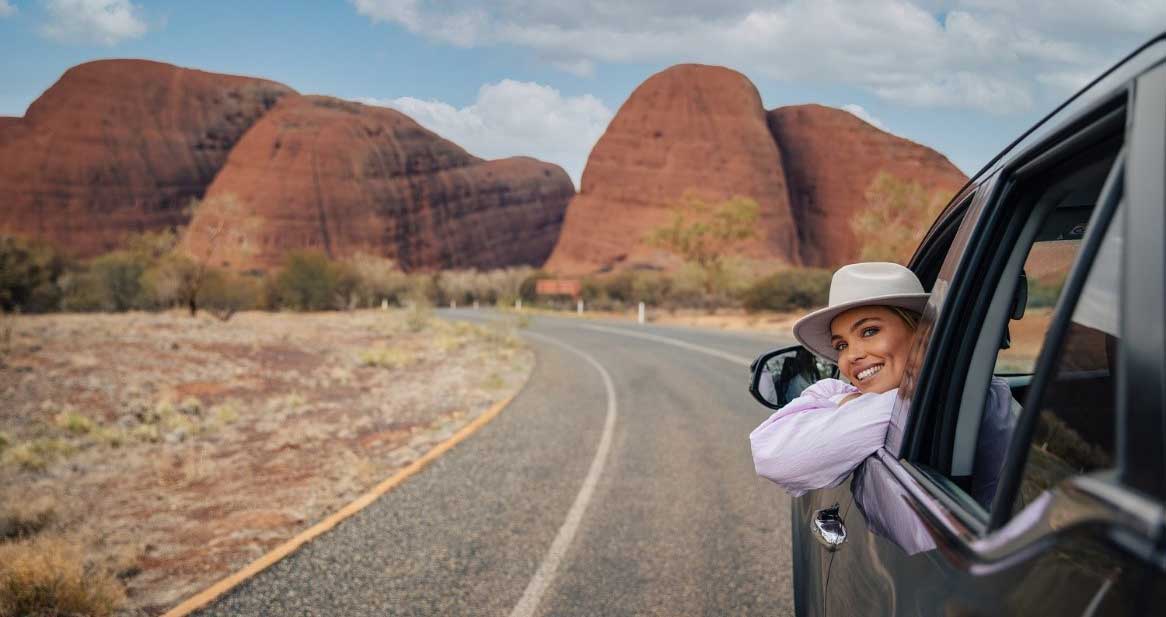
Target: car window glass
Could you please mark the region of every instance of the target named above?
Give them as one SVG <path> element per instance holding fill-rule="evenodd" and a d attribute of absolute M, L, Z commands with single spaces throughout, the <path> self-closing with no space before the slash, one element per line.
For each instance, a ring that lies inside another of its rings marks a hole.
<path fill-rule="evenodd" d="M 1022 274 L 1016 284 L 1018 288 L 1013 300 L 1012 314 L 996 360 L 994 373 L 998 375 L 1031 375 L 1051 320 L 1052 313 L 1081 242 L 1080 236 L 1070 239 L 1038 241 L 1031 249 L 1025 261 Z"/>
<path fill-rule="evenodd" d="M 1115 372 L 1120 336 L 1118 327 L 1121 249 L 1123 244 L 1121 225 L 1115 222 L 1109 226 L 1074 311 L 1053 369 L 1054 379 L 1047 387 L 1038 406 L 1039 414 L 1031 443 L 1020 445 L 1029 448 L 1014 509 L 1019 510 L 1067 477 L 1113 467 L 1114 460 L 1116 415 Z M 1114 221 L 1122 221 L 1121 207 Z"/>
<path fill-rule="evenodd" d="M 980 294 L 987 303 L 973 347 L 964 346 L 967 362 L 963 381 L 954 384 L 961 393 L 955 413 L 941 418 L 935 427 L 930 459 L 921 463 L 940 471 L 949 481 L 938 488 L 965 507 L 970 517 L 986 521 L 999 484 L 1001 471 L 1038 361 L 1045 346 L 1056 307 L 1077 298 L 1064 298 L 1061 290 L 1073 269 L 1092 267 L 1078 261 L 1081 244 L 1094 220 L 1095 205 L 1120 149 L 1120 140 L 1112 139 L 1085 153 L 1079 154 L 1039 175 L 1020 180 L 1000 206 L 1011 215 L 1005 235 L 1010 239 L 999 244 L 1006 252 L 991 257 L 1000 265 L 998 278 Z M 1076 364 L 1074 346 L 1089 344 L 1076 335 L 1064 349 L 1072 358 L 1063 361 Z"/>

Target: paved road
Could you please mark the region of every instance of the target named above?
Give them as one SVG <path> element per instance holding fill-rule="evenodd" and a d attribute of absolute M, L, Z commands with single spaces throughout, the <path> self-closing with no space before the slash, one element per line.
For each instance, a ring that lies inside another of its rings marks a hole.
<path fill-rule="evenodd" d="M 746 370 L 743 361 L 783 341 L 707 331 L 539 316 L 522 332 L 538 354 L 537 368 L 524 390 L 497 419 L 384 498 L 205 609 L 199 615 L 590 615 L 783 615 L 792 613 L 788 498 L 753 473 L 746 436 L 766 414 L 745 392 Z M 478 321 L 499 318 L 495 313 L 442 310 L 443 317 Z"/>

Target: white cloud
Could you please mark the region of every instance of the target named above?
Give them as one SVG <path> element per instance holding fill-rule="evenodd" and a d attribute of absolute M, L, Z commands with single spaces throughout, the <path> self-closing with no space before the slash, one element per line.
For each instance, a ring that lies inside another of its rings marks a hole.
<path fill-rule="evenodd" d="M 480 87 L 476 100 L 470 105 L 458 108 L 441 101 L 403 97 L 391 99 L 360 98 L 363 103 L 394 108 L 409 116 L 425 127 L 456 143 L 475 155 L 489 159 L 521 155 L 530 156 L 562 166 L 578 187 L 590 150 L 606 128 L 614 112 L 592 95 L 564 96 L 556 89 L 541 84 L 506 80 Z"/>
<path fill-rule="evenodd" d="M 518 0 L 483 5 L 474 0 L 350 0 L 358 12 L 377 22 L 393 23 L 427 38 L 464 47 L 503 45 L 527 48 L 556 67 L 576 75 L 592 75 L 598 63 L 670 63 L 692 61 L 720 64 L 777 79 L 816 81 L 858 87 L 888 100 L 921 106 L 974 108 L 999 113 L 1029 110 L 1046 87 L 1062 88 L 1053 98 L 1062 98 L 1079 81 L 1066 76 L 1098 74 L 1142 41 L 1166 28 L 1166 3 L 1161 0 L 933 0 L 727 0 L 717 3 L 700 0 L 645 0 L 641 2 Z"/>
<path fill-rule="evenodd" d="M 6 0 L 0 0 L 0 18 L 11 16 L 17 12 L 16 7 L 12 5 Z"/>
<path fill-rule="evenodd" d="M 140 8 L 127 0 L 41 0 L 49 18 L 42 28 L 42 34 L 60 42 L 72 44 L 86 44 L 90 43 L 111 46 L 125 40 L 136 38 L 145 34 L 148 28 L 142 17 Z"/>
<path fill-rule="evenodd" d="M 884 124 L 878 119 L 873 116 L 863 107 L 857 104 L 850 104 L 842 105 L 842 109 L 848 112 L 862 120 L 880 129 L 886 130 Z"/>

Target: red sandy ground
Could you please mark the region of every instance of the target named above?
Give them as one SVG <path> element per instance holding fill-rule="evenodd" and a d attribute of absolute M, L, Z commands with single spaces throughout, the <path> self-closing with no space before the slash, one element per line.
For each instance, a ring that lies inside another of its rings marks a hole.
<path fill-rule="evenodd" d="M 59 534 L 84 545 L 90 560 L 119 574 L 129 595 L 123 614 L 156 614 L 264 553 L 403 467 L 525 382 L 534 358 L 507 329 L 451 324 L 399 310 L 312 314 L 244 313 L 227 322 L 180 314 L 66 315 L 7 317 L 0 329 L 9 331 L 0 360 L 0 444 L 0 509 L 47 498 L 55 522 L 43 534 Z M 20 455 L 49 444 L 41 468 Z"/>

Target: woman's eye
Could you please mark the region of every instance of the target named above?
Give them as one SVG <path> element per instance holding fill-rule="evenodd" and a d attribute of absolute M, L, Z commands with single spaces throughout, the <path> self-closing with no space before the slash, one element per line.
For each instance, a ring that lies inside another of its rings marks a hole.
<path fill-rule="evenodd" d="M 848 344 L 844 343 L 840 342 L 841 343 L 837 343 L 834 347 L 835 351 L 841 352 L 842 351 L 846 349 L 847 345 Z"/>
<path fill-rule="evenodd" d="M 862 332 L 862 336 L 867 337 L 872 336 L 878 332 L 878 327 L 867 327 Z"/>

